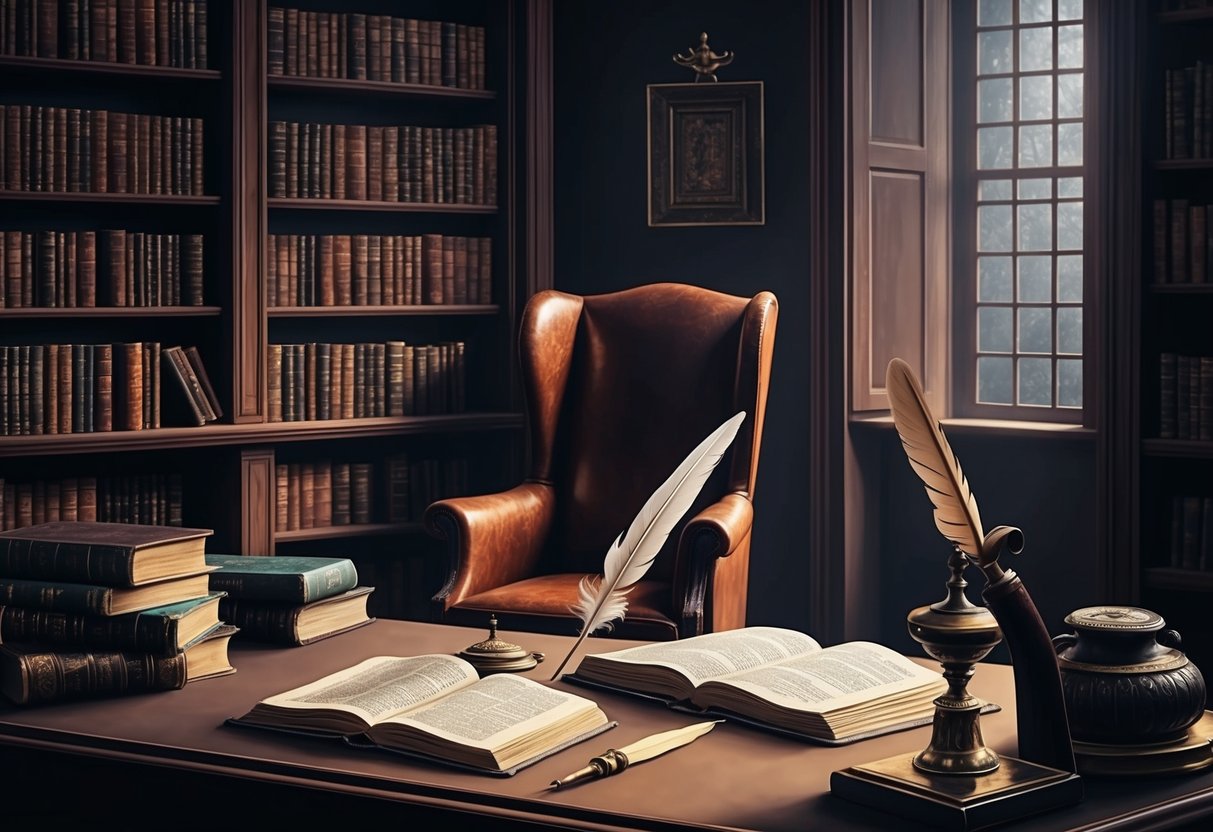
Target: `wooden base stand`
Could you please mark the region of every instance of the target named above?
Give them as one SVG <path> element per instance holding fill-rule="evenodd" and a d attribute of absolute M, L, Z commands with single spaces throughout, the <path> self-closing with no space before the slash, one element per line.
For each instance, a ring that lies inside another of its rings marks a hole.
<path fill-rule="evenodd" d="M 831 776 L 831 792 L 839 797 L 893 814 L 946 829 L 969 832 L 1078 803 L 1083 797 L 1082 779 L 1076 774 L 1035 764 L 1002 754 L 998 770 L 982 775 L 945 775 L 922 772 L 913 766 L 914 753 L 907 753 L 834 772 Z"/>

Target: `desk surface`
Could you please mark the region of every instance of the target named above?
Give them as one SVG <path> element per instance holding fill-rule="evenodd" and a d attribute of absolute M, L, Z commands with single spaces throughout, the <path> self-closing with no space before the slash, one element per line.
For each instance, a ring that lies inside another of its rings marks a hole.
<path fill-rule="evenodd" d="M 547 787 L 552 780 L 582 766 L 593 755 L 651 733 L 695 721 L 652 703 L 604 692 L 576 690 L 595 699 L 620 727 L 503 779 L 408 761 L 390 753 L 355 750 L 329 741 L 224 727 L 224 719 L 245 713 L 256 701 L 375 655 L 455 652 L 484 637 L 480 630 L 381 619 L 367 627 L 304 647 L 283 649 L 232 642 L 235 675 L 193 683 L 180 691 L 29 709 L 0 706 L 0 745 L 74 754 L 95 760 L 135 763 L 364 796 L 406 804 L 579 829 L 618 830 L 722 829 L 773 832 L 819 828 L 834 830 L 889 828 L 890 816 L 842 801 L 829 793 L 829 775 L 834 770 L 926 746 L 930 728 L 920 728 L 837 748 L 809 745 L 734 724 L 723 724 L 691 746 L 651 761 L 615 777 L 552 793 Z M 1213 772 L 1149 780 L 1085 780 L 1087 798 L 1080 805 L 1003 828 L 1041 830 L 1134 828 L 1149 820 L 1157 828 L 1213 813 Z M 1010 668 L 983 664 L 970 689 L 1004 708 L 982 719 L 986 742 L 1000 752 L 1014 753 L 1014 702 Z M 503 638 L 561 657 L 570 639 L 504 631 Z M 582 649 L 592 653 L 617 649 L 630 643 L 591 638 Z M 544 680 L 554 669 L 547 662 L 526 674 Z M 917 828 L 898 819 L 898 829 Z"/>

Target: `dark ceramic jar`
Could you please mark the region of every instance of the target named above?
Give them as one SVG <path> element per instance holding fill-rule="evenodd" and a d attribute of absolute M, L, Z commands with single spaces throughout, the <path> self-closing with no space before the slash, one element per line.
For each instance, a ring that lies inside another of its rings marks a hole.
<path fill-rule="evenodd" d="M 1168 742 L 1179 738 L 1205 713 L 1206 687 L 1201 673 L 1180 649 L 1179 633 L 1164 629 L 1164 621 L 1157 613 L 1136 607 L 1103 606 L 1078 609 L 1064 619 L 1076 632 L 1054 637 L 1072 739 L 1080 742 L 1111 744 Z"/>

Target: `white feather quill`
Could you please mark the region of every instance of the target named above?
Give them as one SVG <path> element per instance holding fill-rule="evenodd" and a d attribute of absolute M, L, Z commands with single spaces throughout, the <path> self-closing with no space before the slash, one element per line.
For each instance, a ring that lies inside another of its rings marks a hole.
<path fill-rule="evenodd" d="M 694 502 L 706 481 L 735 437 L 746 414 L 742 410 L 725 422 L 695 448 L 645 503 L 626 531 L 619 536 L 606 554 L 602 577 L 584 577 L 579 587 L 579 600 L 570 610 L 581 619 L 583 625 L 576 641 L 551 678 L 556 678 L 586 636 L 603 628 L 610 629 L 615 621 L 625 618 L 627 607 L 627 593 L 645 574 L 675 526 Z"/>

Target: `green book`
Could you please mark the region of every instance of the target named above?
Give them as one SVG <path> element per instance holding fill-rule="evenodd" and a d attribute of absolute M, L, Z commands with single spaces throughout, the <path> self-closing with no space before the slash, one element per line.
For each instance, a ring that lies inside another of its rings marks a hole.
<path fill-rule="evenodd" d="M 207 553 L 205 557 L 207 566 L 221 567 L 210 575 L 210 591 L 225 592 L 230 598 L 307 603 L 339 594 L 355 588 L 358 584 L 358 575 L 353 561 L 347 558 L 334 558 L 294 556 L 244 556 Z"/>
<path fill-rule="evenodd" d="M 0 605 L 34 608 L 45 611 L 112 616 L 169 605 L 208 594 L 208 573 L 204 571 L 194 575 L 164 580 L 129 588 L 121 588 L 88 584 L 0 578 Z"/>
<path fill-rule="evenodd" d="M 0 606 L 0 642 L 28 642 L 59 649 L 139 651 L 159 656 L 170 656 L 180 652 L 197 637 L 207 632 L 219 623 L 219 602 L 224 593 L 213 593 L 178 603 L 111 617 L 76 613 L 58 612 L 15 606 Z"/>

